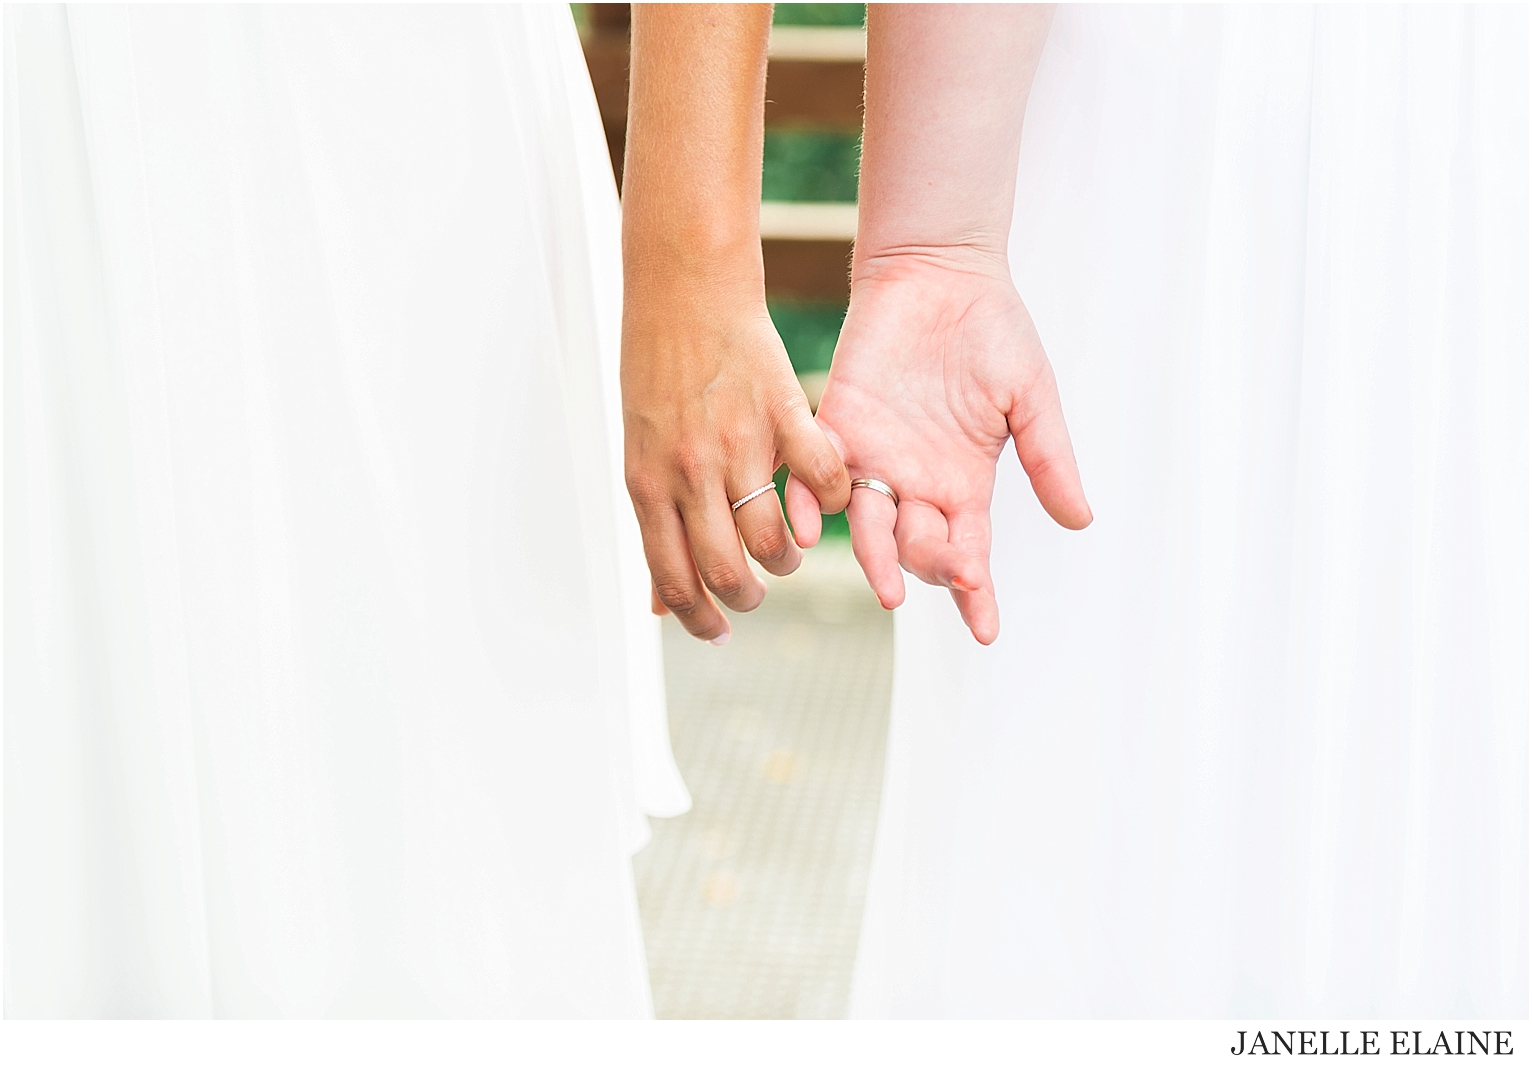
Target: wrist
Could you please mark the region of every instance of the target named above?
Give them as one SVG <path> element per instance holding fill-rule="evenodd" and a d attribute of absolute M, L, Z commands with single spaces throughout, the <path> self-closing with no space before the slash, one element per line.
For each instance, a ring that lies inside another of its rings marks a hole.
<path fill-rule="evenodd" d="M 861 285 L 898 282 L 929 275 L 932 271 L 969 275 L 1011 283 L 1011 276 L 1005 239 L 977 238 L 950 242 L 926 243 L 906 243 L 858 240 L 853 259 L 851 281 L 853 290 Z"/>
<path fill-rule="evenodd" d="M 624 283 L 626 292 L 659 294 L 675 292 L 708 298 L 717 295 L 738 299 L 753 296 L 764 304 L 764 270 L 757 218 L 752 217 L 746 225 L 734 219 L 711 216 L 696 216 L 684 219 L 661 219 L 651 226 L 625 219 L 623 238 L 623 263 Z"/>
<path fill-rule="evenodd" d="M 649 263 L 630 263 L 624 289 L 622 324 L 624 364 L 646 365 L 663 377 L 680 379 L 699 372 L 710 375 L 742 358 L 757 360 L 767 353 L 761 340 L 777 338 L 767 308 L 760 272 L 734 260 L 716 265 L 703 276 L 692 277 L 689 267 L 681 267 L 661 255 Z"/>
<path fill-rule="evenodd" d="M 694 333 L 700 331 L 727 331 L 736 324 L 766 314 L 763 270 L 758 243 L 753 258 L 748 253 L 704 254 L 694 249 L 675 251 L 647 248 L 635 254 L 625 255 L 623 315 L 624 323 L 658 334 Z"/>

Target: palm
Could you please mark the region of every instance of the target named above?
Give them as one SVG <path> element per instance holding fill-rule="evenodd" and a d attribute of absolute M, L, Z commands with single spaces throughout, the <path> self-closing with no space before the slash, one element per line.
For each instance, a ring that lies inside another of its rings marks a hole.
<path fill-rule="evenodd" d="M 926 581 L 951 588 L 966 621 L 980 642 L 990 643 L 998 633 L 998 613 L 989 576 L 990 508 L 997 459 L 1012 438 L 1043 504 L 1061 524 L 1078 529 L 1089 521 L 1048 361 L 1022 300 L 1004 275 L 919 265 L 856 287 L 817 417 L 856 477 L 878 477 L 893 486 L 900 497 L 899 511 L 871 492 L 855 493 L 850 513 L 854 546 L 872 585 L 886 606 L 895 606 L 904 596 L 900 565 Z"/>
<path fill-rule="evenodd" d="M 948 514 L 988 511 L 996 461 L 1010 435 L 1006 416 L 1010 398 L 1046 362 L 1020 299 L 990 283 L 961 291 L 954 278 L 940 292 L 930 286 L 888 285 L 860 300 L 845 323 L 834 368 L 818 416 L 858 477 L 864 469 L 898 485 L 901 497 L 931 504 Z"/>

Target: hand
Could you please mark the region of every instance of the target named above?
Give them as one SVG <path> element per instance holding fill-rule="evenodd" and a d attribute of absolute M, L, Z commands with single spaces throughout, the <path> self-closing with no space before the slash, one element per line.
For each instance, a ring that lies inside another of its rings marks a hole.
<path fill-rule="evenodd" d="M 793 572 L 801 562 L 800 549 L 818 541 L 818 499 L 838 511 L 850 497 L 849 477 L 839 456 L 815 422 L 755 283 L 733 287 L 715 277 L 710 283 L 684 284 L 666 281 L 628 294 L 624 317 L 622 371 L 627 483 L 642 531 L 658 613 L 673 612 L 691 635 L 719 644 L 727 642 L 731 627 L 707 591 L 736 611 L 751 611 L 763 600 L 765 588 L 746 563 L 740 541 L 768 572 L 781 576 Z M 775 491 L 765 493 L 731 513 L 730 503 L 769 483 L 783 461 L 809 488 L 790 511 L 795 526 L 805 530 L 796 543 L 789 533 Z"/>
<path fill-rule="evenodd" d="M 770 5 L 638 5 L 633 7 L 628 128 L 623 176 L 623 303 L 622 378 L 627 484 L 637 513 L 653 584 L 656 613 L 673 612 L 692 635 L 721 645 L 731 630 L 708 590 L 736 611 L 752 610 L 766 592 L 745 561 L 740 540 L 771 574 L 785 575 L 798 567 L 802 553 L 789 535 L 775 491 L 762 494 L 731 513 L 730 505 L 769 483 L 783 460 L 831 506 L 843 506 L 851 491 L 844 465 L 813 419 L 766 309 L 759 225 L 765 76 L 771 15 Z"/>
<path fill-rule="evenodd" d="M 1093 519 L 1081 486 L 1051 367 L 1002 258 L 957 252 L 897 253 L 861 264 L 817 419 L 846 461 L 851 477 L 875 477 L 888 483 L 901 498 L 897 510 L 886 496 L 866 488 L 854 491 L 848 510 L 853 550 L 881 604 L 891 609 L 904 601 L 901 566 L 928 583 L 949 587 L 965 623 L 982 644 L 992 643 L 999 634 L 999 615 L 989 568 L 991 502 L 997 461 L 1011 439 L 1039 500 L 1055 521 L 1069 529 L 1082 529 Z M 794 514 L 807 513 L 806 498 L 813 488 L 791 479 L 787 488 L 788 505 Z"/>

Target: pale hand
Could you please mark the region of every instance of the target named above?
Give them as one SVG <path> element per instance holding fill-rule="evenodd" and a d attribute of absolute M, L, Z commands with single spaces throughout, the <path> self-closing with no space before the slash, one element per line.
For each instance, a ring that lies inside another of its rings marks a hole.
<path fill-rule="evenodd" d="M 997 462 L 1011 440 L 1041 504 L 1061 526 L 1081 530 L 1093 519 L 1082 488 L 1051 367 L 1029 315 L 1001 261 L 923 254 L 894 255 L 860 268 L 817 419 L 840 452 L 852 478 L 871 477 L 886 481 L 901 498 L 898 507 L 877 491 L 857 488 L 847 509 L 854 553 L 884 608 L 897 607 L 905 598 L 901 566 L 927 583 L 949 587 L 964 621 L 980 643 L 991 644 L 999 634 L 999 614 L 989 567 L 991 532 L 990 508 Z M 817 521 L 817 508 L 806 506 L 810 491 L 802 482 L 788 481 L 789 512 Z"/>

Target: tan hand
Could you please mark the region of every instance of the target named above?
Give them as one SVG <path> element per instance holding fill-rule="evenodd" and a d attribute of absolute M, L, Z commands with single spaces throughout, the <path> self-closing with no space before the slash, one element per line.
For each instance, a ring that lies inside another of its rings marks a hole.
<path fill-rule="evenodd" d="M 850 496 L 849 477 L 837 453 L 815 422 L 761 298 L 748 294 L 736 299 L 696 287 L 661 298 L 642 298 L 624 318 L 623 390 L 627 484 L 641 528 L 657 604 L 675 615 L 693 636 L 718 643 L 728 640 L 730 625 L 708 592 L 736 611 L 750 611 L 760 604 L 766 590 L 747 564 L 740 544 L 771 574 L 787 575 L 800 566 L 801 550 L 817 541 L 818 499 L 838 510 Z M 794 526 L 814 526 L 815 538 L 793 541 L 775 491 L 762 494 L 731 513 L 730 503 L 769 483 L 783 462 L 812 489 L 793 510 Z"/>

